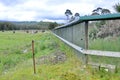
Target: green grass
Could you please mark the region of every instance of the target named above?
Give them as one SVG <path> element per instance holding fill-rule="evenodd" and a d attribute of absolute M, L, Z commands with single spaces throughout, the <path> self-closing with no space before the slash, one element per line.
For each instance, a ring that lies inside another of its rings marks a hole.
<path fill-rule="evenodd" d="M 89 43 L 89 49 L 97 50 L 110 51 L 116 51 L 120 52 L 120 45 L 119 47 L 120 43 L 120 37 L 116 38 L 104 39 L 100 39 L 90 40 Z"/>
<path fill-rule="evenodd" d="M 0 66 L 1 64 L 0 69 L 0 73 L 1 73 L 7 70 L 12 67 L 13 67 L 20 62 L 25 60 L 31 57 L 30 52 L 31 52 L 30 50 L 31 44 L 31 40 L 33 39 L 37 40 L 37 37 L 40 35 L 36 34 L 38 35 L 34 34 L 36 35 L 30 34 L 28 34 L 24 32 L 16 32 L 14 35 L 13 33 L 8 31 L 9 32 L 0 32 L 0 38 L 1 36 L 0 41 Z M 28 52 L 24 54 L 23 55 L 23 50 L 26 50 L 24 49 L 28 49 Z"/>
<path fill-rule="evenodd" d="M 9 43 L 9 40 L 5 38 L 6 41 L 5 43 L 3 38 L 4 45 L 3 43 L 0 43 L 1 44 L 3 44 L 4 48 L 1 45 L 0 60 L 0 80 L 119 80 L 120 78 L 120 72 L 115 73 L 111 74 L 109 72 L 105 72 L 93 70 L 89 67 L 85 67 L 85 65 L 82 65 L 82 64 L 79 59 L 75 54 L 73 50 L 58 39 L 49 32 L 33 34 L 29 34 L 22 32 L 18 32 L 15 34 L 14 34 L 11 32 L 7 32 L 3 33 L 0 33 L 1 37 L 3 35 L 11 36 L 12 40 L 14 38 L 16 41 L 13 40 Z M 35 41 L 35 53 L 36 61 L 38 61 L 41 56 L 45 55 L 49 55 L 59 50 L 63 52 L 67 55 L 67 59 L 66 61 L 62 63 L 52 64 L 36 64 L 36 69 L 37 73 L 33 74 L 32 54 L 31 51 L 31 40 L 34 39 Z M 29 50 L 28 52 L 23 54 L 21 51 L 21 50 L 25 48 L 28 48 Z M 9 44 L 9 46 L 5 46 L 7 41 L 8 45 Z M 12 41 L 13 44 L 11 44 Z M 4 67 L 8 66 L 7 67 L 7 68 Z M 17 45 L 17 49 L 16 47 Z M 15 36 L 12 36 L 13 35 Z M 19 42 L 21 43 L 18 43 Z M 8 48 L 10 49 L 7 49 Z"/>
<path fill-rule="evenodd" d="M 120 37 L 109 37 L 105 39 L 98 39 L 100 38 L 93 40 L 89 40 L 89 49 L 94 50 L 110 51 L 120 52 Z M 99 63 L 110 64 L 116 65 L 120 67 L 120 63 L 119 58 L 108 57 L 96 56 L 89 56 L 90 61 L 93 62 Z"/>

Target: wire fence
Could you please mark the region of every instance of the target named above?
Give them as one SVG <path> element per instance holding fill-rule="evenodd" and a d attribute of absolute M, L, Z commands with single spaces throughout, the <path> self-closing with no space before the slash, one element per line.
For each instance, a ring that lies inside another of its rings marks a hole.
<path fill-rule="evenodd" d="M 87 50 L 90 49 L 85 47 L 88 47 L 88 41 L 89 43 L 88 39 L 89 35 L 88 34 L 88 22 L 86 21 L 81 21 L 81 23 L 79 19 L 79 21 L 73 22 L 70 23 L 56 28 L 53 30 L 53 34 L 63 41 L 64 42 L 75 50 L 75 52 L 79 55 L 79 59 L 80 57 L 82 61 L 87 64 L 91 63 L 95 63 L 94 62 L 98 64 L 99 62 L 99 65 L 104 64 L 109 64 L 114 65 L 118 67 L 120 67 L 120 60 L 119 62 L 120 56 L 120 52 L 105 51 L 99 50 Z M 104 44 L 105 43 L 101 44 L 104 45 Z M 92 44 L 95 45 L 97 44 Z"/>

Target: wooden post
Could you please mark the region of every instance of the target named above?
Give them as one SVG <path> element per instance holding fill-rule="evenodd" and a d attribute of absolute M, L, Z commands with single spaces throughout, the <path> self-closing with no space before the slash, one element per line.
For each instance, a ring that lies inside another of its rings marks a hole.
<path fill-rule="evenodd" d="M 34 70 L 34 74 L 36 74 L 36 70 L 35 59 L 34 46 L 34 40 L 32 40 L 32 48 L 33 60 L 33 64 Z"/>
<path fill-rule="evenodd" d="M 85 49 L 88 49 L 88 21 L 86 21 L 85 24 Z"/>
<path fill-rule="evenodd" d="M 88 21 L 85 21 L 85 48 L 87 51 L 88 47 Z M 89 55 L 85 54 L 85 64 L 88 64 L 88 56 Z"/>

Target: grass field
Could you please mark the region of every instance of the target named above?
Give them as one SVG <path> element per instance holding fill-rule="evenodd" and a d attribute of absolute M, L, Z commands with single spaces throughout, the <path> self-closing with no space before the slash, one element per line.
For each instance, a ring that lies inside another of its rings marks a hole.
<path fill-rule="evenodd" d="M 108 37 L 104 39 L 102 39 L 98 38 L 94 40 L 91 40 L 90 38 L 89 43 L 89 49 L 94 50 L 110 51 L 116 52 L 120 52 L 120 45 L 119 47 L 120 43 L 120 37 Z M 90 56 L 88 57 L 92 60 L 90 61 L 93 61 L 97 63 L 111 64 L 115 65 L 120 66 L 120 58 L 119 57 L 117 58 L 109 57 L 95 56 Z"/>
<path fill-rule="evenodd" d="M 31 45 L 31 41 L 32 39 L 36 40 L 40 38 L 37 38 L 41 35 L 37 34 L 33 34 L 35 35 L 31 34 L 28 34 L 24 32 L 17 32 L 14 34 L 13 35 L 12 31 L 10 32 L 0 32 L 0 63 L 1 61 L 0 66 L 0 73 L 9 68 L 13 67 L 20 62 L 25 60 L 29 58 L 31 58 L 30 51 L 31 53 L 30 49 Z M 28 50 L 27 53 L 23 54 L 24 49 L 25 50 Z"/>
<path fill-rule="evenodd" d="M 0 72 L 0 80 L 119 80 L 120 78 L 120 71 L 119 71 L 116 73 L 111 73 L 104 71 L 102 71 L 94 70 L 89 67 L 87 67 L 81 63 L 79 59 L 75 54 L 71 48 L 67 46 L 59 40 L 49 32 L 42 33 L 40 32 L 36 34 L 27 33 L 23 32 L 17 32 L 14 34 L 11 32 L 0 32 Z M 57 51 L 61 51 L 65 53 L 67 57 L 66 61 L 62 63 L 52 64 L 53 63 L 45 64 L 39 64 L 39 62 L 37 62 L 36 67 L 37 74 L 33 74 L 32 56 L 31 47 L 31 41 L 34 40 L 35 40 L 35 53 L 36 61 L 39 61 L 39 59 L 41 56 L 45 56 L 50 55 L 55 52 Z M 27 52 L 24 52 L 25 51 Z"/>
<path fill-rule="evenodd" d="M 120 52 L 120 45 L 119 47 L 120 43 L 120 37 L 109 37 L 105 39 L 98 39 L 100 38 L 93 40 L 89 40 L 89 49 L 92 49 L 95 50 L 93 49 L 97 50 L 110 51 L 115 51 Z"/>

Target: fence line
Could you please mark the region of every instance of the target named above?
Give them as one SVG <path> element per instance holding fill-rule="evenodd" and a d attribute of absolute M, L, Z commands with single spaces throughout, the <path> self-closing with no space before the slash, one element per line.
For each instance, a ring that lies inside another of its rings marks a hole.
<path fill-rule="evenodd" d="M 87 62 L 88 58 L 88 55 L 103 56 L 108 57 L 119 58 L 120 56 L 120 52 L 103 51 L 93 50 L 87 50 L 88 48 L 88 24 L 89 22 L 88 21 L 104 20 L 109 20 L 120 19 L 120 15 L 119 13 L 117 14 L 108 14 L 102 15 L 88 16 L 84 16 L 80 17 L 80 19 L 69 23 L 62 26 L 57 27 L 53 30 L 53 34 L 64 42 L 70 46 L 74 49 L 78 51 L 81 55 L 82 53 L 82 56 L 87 64 L 88 60 Z"/>
<path fill-rule="evenodd" d="M 80 47 L 66 40 L 59 36 L 54 33 L 53 34 L 64 42 L 68 45 L 75 49 L 76 50 L 83 54 L 92 55 L 102 56 L 111 57 L 120 57 L 120 52 L 117 52 L 105 51 L 91 50 L 87 50 Z"/>

